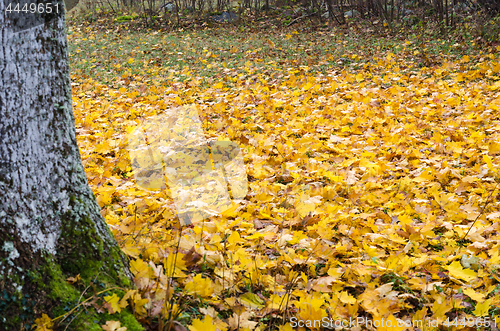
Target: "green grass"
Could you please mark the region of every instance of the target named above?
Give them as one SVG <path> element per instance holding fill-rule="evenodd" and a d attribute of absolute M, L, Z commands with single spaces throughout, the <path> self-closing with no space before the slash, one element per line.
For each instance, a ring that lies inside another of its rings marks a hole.
<path fill-rule="evenodd" d="M 91 78 L 105 84 L 120 81 L 123 75 L 130 76 L 138 75 L 147 79 L 152 79 L 159 74 L 168 76 L 175 72 L 175 76 L 180 82 L 192 79 L 200 80 L 206 84 L 212 84 L 214 79 L 222 79 L 228 75 L 238 79 L 248 79 L 249 67 L 260 72 L 267 72 L 272 77 L 284 72 L 303 69 L 312 72 L 324 73 L 328 70 L 337 69 L 353 70 L 368 69 L 391 53 L 405 58 L 405 67 L 401 70 L 410 72 L 447 61 L 455 60 L 467 55 L 477 54 L 479 58 L 484 50 L 471 36 L 467 39 L 464 33 L 457 31 L 446 39 L 439 38 L 431 27 L 425 29 L 415 28 L 397 36 L 369 31 L 361 25 L 348 28 L 310 30 L 306 29 L 287 29 L 276 31 L 254 32 L 241 31 L 237 27 L 231 26 L 201 30 L 167 32 L 144 29 L 131 31 L 127 22 L 119 23 L 108 23 L 108 30 L 97 30 L 96 26 L 71 26 L 69 30 L 69 46 L 70 62 L 72 74 Z"/>

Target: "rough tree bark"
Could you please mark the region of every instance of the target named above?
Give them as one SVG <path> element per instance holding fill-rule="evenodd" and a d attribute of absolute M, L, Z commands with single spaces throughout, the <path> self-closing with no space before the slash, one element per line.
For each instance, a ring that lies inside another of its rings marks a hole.
<path fill-rule="evenodd" d="M 26 17 L 4 15 L 9 2 L 1 1 L 0 6 L 0 237 L 0 330 L 29 330 L 36 318 L 45 313 L 54 318 L 63 314 L 78 304 L 84 285 L 68 285 L 66 278 L 80 274 L 84 284 L 92 284 L 85 297 L 106 288 L 131 286 L 131 276 L 127 261 L 102 217 L 94 196 L 88 185 L 76 140 L 68 64 L 67 43 L 63 10 L 56 14 Z M 107 320 L 120 320 L 129 331 L 142 329 L 131 313 L 125 311 L 115 315 L 98 314 L 90 307 L 80 307 L 60 325 L 60 329 L 75 330 L 103 330 L 99 327 Z M 62 0 L 56 0 L 61 10 L 63 6 Z"/>

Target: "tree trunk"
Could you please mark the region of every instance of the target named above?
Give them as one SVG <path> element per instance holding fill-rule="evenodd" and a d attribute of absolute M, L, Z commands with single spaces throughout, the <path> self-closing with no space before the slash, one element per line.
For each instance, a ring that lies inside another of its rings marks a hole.
<path fill-rule="evenodd" d="M 63 3 L 58 0 L 59 13 L 54 13 L 55 5 L 51 14 L 37 15 L 29 13 L 0 15 L 0 262 L 0 330 L 29 330 L 36 319 L 46 312 L 52 319 L 64 314 L 76 306 L 81 299 L 83 289 L 93 281 L 94 293 L 113 287 L 132 287 L 128 263 L 102 217 L 94 196 L 88 185 L 77 145 L 71 95 Z M 81 306 L 61 324 L 62 331 L 69 324 L 68 330 L 97 330 L 107 320 L 120 320 L 130 331 L 143 329 L 129 312 L 111 315 L 96 313 L 94 308 Z M 67 283 L 65 278 L 80 274 L 83 283 L 74 286 Z M 0 10 L 4 14 L 8 2 L 0 2 Z M 88 290 L 83 297 L 92 296 L 92 290 Z"/>

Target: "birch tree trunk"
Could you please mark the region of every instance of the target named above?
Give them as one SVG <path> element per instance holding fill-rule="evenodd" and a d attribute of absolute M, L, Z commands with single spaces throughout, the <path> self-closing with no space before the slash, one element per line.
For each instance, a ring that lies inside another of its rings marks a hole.
<path fill-rule="evenodd" d="M 7 13 L 9 2 L 0 1 L 0 237 L 0 330 L 28 330 L 43 312 L 53 319 L 74 308 L 80 300 L 84 285 L 74 286 L 67 283 L 66 278 L 80 274 L 84 284 L 89 285 L 92 279 L 95 292 L 117 286 L 131 286 L 128 263 L 100 214 L 100 209 L 88 184 L 77 145 L 71 95 L 63 4 L 61 0 L 52 1 L 52 14 L 38 14 L 41 7 L 37 6 L 37 13 Z M 92 307 L 81 307 L 64 321 L 61 331 L 69 324 L 68 330 L 102 330 L 99 325 L 105 324 L 105 320 L 122 320 L 122 326 L 128 326 L 128 331 L 143 329 L 129 312 L 111 315 L 96 314 Z M 89 289 L 83 297 L 91 296 L 93 291 Z M 60 12 L 53 13 L 57 5 Z"/>

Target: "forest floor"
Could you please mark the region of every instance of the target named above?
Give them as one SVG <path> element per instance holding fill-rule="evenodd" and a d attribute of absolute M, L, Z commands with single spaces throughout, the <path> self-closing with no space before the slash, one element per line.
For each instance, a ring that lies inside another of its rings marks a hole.
<path fill-rule="evenodd" d="M 148 330 L 159 330 L 171 320 L 177 329 L 203 330 L 266 329 L 292 330 L 296 325 L 317 329 L 340 325 L 378 330 L 477 329 L 497 330 L 496 318 L 500 313 L 500 187 L 500 115 L 500 47 L 461 30 L 441 38 L 430 28 L 418 28 L 394 35 L 356 23 L 343 28 L 291 26 L 287 29 L 247 30 L 230 25 L 205 29 L 166 31 L 129 29 L 125 23 L 71 24 L 68 33 L 74 108 L 78 141 L 88 179 L 107 221 L 124 252 L 130 257 L 137 289 L 129 291 L 125 298 L 107 298 L 109 313 L 129 306 Z M 150 119 L 169 111 L 188 108 L 197 110 L 206 140 L 230 140 L 240 145 L 248 179 L 248 194 L 231 208 L 190 225 L 180 225 L 175 202 L 167 190 L 150 191 L 137 183 L 129 138 L 132 131 Z"/>

